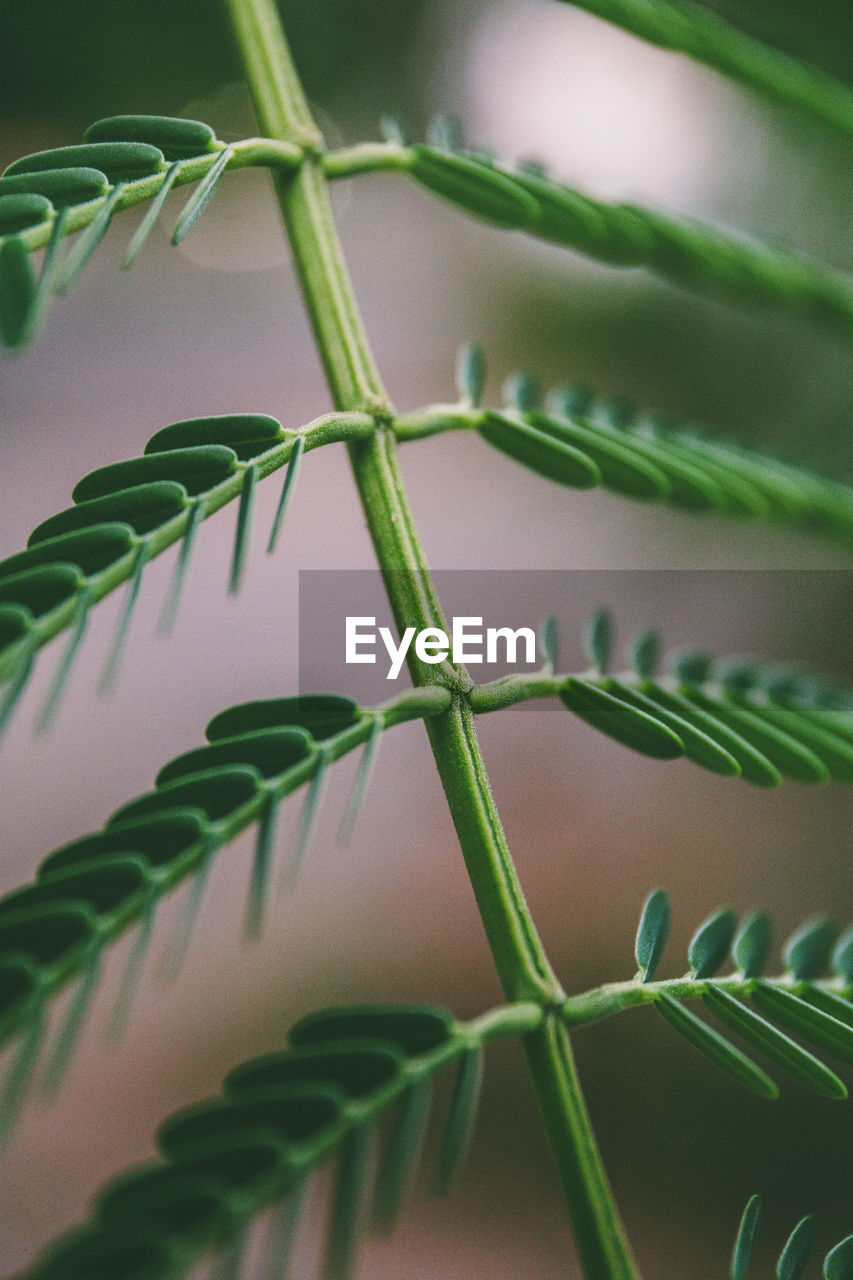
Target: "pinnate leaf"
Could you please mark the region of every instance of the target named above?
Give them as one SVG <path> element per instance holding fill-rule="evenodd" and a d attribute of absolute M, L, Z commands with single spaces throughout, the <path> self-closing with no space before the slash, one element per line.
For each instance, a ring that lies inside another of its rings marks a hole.
<path fill-rule="evenodd" d="M 748 1269 L 761 1219 L 762 1204 L 760 1195 L 753 1195 L 744 1209 L 736 1239 L 730 1269 L 730 1280 L 746 1280 Z"/>
<path fill-rule="evenodd" d="M 833 947 L 837 934 L 835 926 L 826 917 L 817 917 L 803 923 L 785 943 L 783 953 L 786 967 L 798 981 L 809 981 L 820 976 L 828 969 Z"/>
<path fill-rule="evenodd" d="M 778 1098 L 778 1088 L 769 1076 L 746 1055 L 680 1003 L 665 993 L 655 995 L 654 1006 L 658 1013 L 677 1031 L 714 1064 L 752 1092 L 769 1099 Z"/>
<path fill-rule="evenodd" d="M 638 926 L 635 948 L 635 957 L 642 974 L 642 982 L 649 982 L 653 978 L 669 936 L 671 917 L 671 907 L 669 897 L 664 889 L 656 889 L 646 899 Z"/>
<path fill-rule="evenodd" d="M 695 933 L 688 947 L 688 957 L 690 968 L 695 979 L 703 979 L 714 975 L 727 958 L 734 936 L 737 920 L 734 912 L 729 909 L 720 909 L 708 917 Z"/>
<path fill-rule="evenodd" d="M 739 925 L 732 944 L 732 956 L 738 969 L 745 978 L 760 977 L 766 964 L 771 944 L 771 928 L 769 916 L 762 912 L 753 912 L 744 918 Z"/>
<path fill-rule="evenodd" d="M 631 706 L 587 681 L 571 677 L 561 685 L 559 696 L 568 709 L 608 736 L 640 753 L 660 759 L 675 759 L 685 753 L 680 738 L 659 720 Z"/>
<path fill-rule="evenodd" d="M 813 1215 L 808 1215 L 799 1221 L 791 1233 L 778 1259 L 776 1270 L 776 1280 L 801 1280 L 816 1239 L 816 1221 Z"/>

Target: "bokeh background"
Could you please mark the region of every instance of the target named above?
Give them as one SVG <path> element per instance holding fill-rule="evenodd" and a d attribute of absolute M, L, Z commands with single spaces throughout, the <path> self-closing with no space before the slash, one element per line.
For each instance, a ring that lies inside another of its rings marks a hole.
<path fill-rule="evenodd" d="M 273 900 L 260 945 L 239 944 L 252 838 L 240 839 L 219 858 L 186 969 L 173 987 L 156 982 L 157 958 L 181 899 L 164 905 L 130 1032 L 120 1048 L 102 1036 L 130 940 L 114 947 L 88 1032 L 59 1101 L 32 1103 L 4 1163 L 0 1257 L 6 1275 L 83 1214 L 94 1187 L 151 1152 L 154 1127 L 171 1109 L 214 1092 L 230 1065 L 281 1045 L 288 1024 L 315 1006 L 372 999 L 432 999 L 470 1017 L 500 998 L 422 729 L 414 724 L 388 736 L 352 847 L 334 843 L 354 761 L 338 765 L 297 893 Z M 435 111 L 457 112 L 469 137 L 511 157 L 538 155 L 567 181 L 609 198 L 649 202 L 782 240 L 850 269 L 851 147 L 691 64 L 551 0 L 319 0 L 282 6 L 308 90 L 331 141 L 377 137 L 379 114 L 399 111 L 419 138 Z M 711 301 L 471 222 L 398 178 L 372 176 L 335 193 L 343 235 L 370 336 L 392 396 L 401 409 L 451 397 L 455 347 L 476 338 L 490 355 L 490 396 L 514 367 L 528 367 L 550 382 L 570 378 L 849 476 L 850 346 L 797 320 Z M 0 368 L 4 471 L 0 552 L 11 555 L 89 469 L 138 453 L 155 428 L 189 415 L 257 409 L 296 427 L 329 406 L 265 174 L 233 175 L 180 251 L 167 247 L 179 200 L 129 276 L 118 265 L 137 215 L 122 215 L 70 297 L 55 308 L 39 347 Z M 789 785 L 770 795 L 692 769 L 637 758 L 553 709 L 526 707 L 483 720 L 483 746 L 525 888 L 558 972 L 570 991 L 631 974 L 634 924 L 645 892 L 662 883 L 674 898 L 675 929 L 665 973 L 678 973 L 691 929 L 717 904 L 771 909 L 781 936 L 810 913 L 852 916 L 849 792 Z M 372 556 L 342 450 L 332 447 L 308 457 L 277 556 L 262 553 L 279 486 L 262 484 L 248 582 L 237 601 L 224 591 L 234 514 L 226 510 L 203 527 L 176 632 L 165 640 L 154 633 L 172 557 L 149 567 L 118 693 L 105 703 L 95 688 L 120 601 L 99 605 L 55 731 L 39 737 L 31 729 L 58 653 L 47 650 L 0 755 L 4 891 L 25 882 L 50 848 L 98 827 L 118 804 L 146 789 L 164 760 L 200 741 L 207 718 L 232 701 L 291 692 L 297 683 L 297 569 L 370 568 Z M 578 665 L 581 616 L 592 603 L 612 603 L 622 635 L 660 621 L 670 641 L 817 663 L 850 678 L 850 561 L 828 545 L 777 531 L 641 508 L 601 493 L 576 495 L 525 473 L 475 439 L 449 437 L 407 446 L 403 463 L 429 558 L 441 569 L 577 569 L 575 589 L 549 605 L 561 618 L 566 666 Z M 792 1082 L 773 1106 L 739 1093 L 646 1011 L 577 1035 L 580 1065 L 610 1173 L 646 1276 L 720 1280 L 742 1203 L 757 1189 L 766 1197 L 763 1272 L 798 1215 L 819 1208 L 825 1247 L 853 1228 L 850 1210 L 850 1106 L 816 1100 Z M 33 0 L 0 13 L 2 164 L 39 147 L 75 142 L 89 121 L 121 110 L 196 115 L 234 139 L 255 130 L 217 9 L 206 3 Z M 492 1052 L 470 1170 L 447 1202 L 419 1194 L 393 1241 L 368 1244 L 358 1273 L 366 1280 L 579 1274 L 518 1055 L 511 1045 Z M 733 0 L 717 7 L 748 29 L 845 77 L 852 63 L 853 17 L 833 0 Z M 321 1188 L 300 1241 L 297 1274 L 311 1275 L 322 1209 Z M 284 811 L 283 844 L 299 804 Z"/>

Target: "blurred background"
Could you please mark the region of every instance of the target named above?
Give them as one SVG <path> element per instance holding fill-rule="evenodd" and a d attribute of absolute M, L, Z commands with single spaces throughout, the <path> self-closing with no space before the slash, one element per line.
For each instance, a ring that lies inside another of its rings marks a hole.
<path fill-rule="evenodd" d="M 186 968 L 172 987 L 157 982 L 157 960 L 182 895 L 164 905 L 128 1038 L 116 1049 L 102 1036 L 131 939 L 114 946 L 88 1031 L 60 1100 L 30 1104 L 4 1167 L 0 1259 L 7 1274 L 84 1213 L 93 1190 L 108 1176 L 152 1154 L 152 1132 L 168 1111 L 213 1092 L 235 1062 L 281 1046 L 288 1024 L 323 1003 L 430 999 L 471 1017 L 501 998 L 421 726 L 406 725 L 387 737 L 352 847 L 334 842 L 355 762 L 337 765 L 298 891 L 273 900 L 260 944 L 239 944 L 252 838 L 239 840 L 219 857 Z M 783 241 L 851 269 L 851 147 L 691 64 L 550 0 L 320 0 L 282 5 L 298 64 L 330 142 L 377 138 L 380 113 L 399 112 L 419 139 L 435 111 L 458 113 L 469 137 L 509 159 L 536 155 L 566 181 L 606 198 L 654 204 Z M 400 409 L 453 397 L 454 351 L 470 338 L 487 349 L 492 402 L 505 375 L 522 365 L 551 383 L 571 379 L 850 477 L 851 349 L 833 336 L 773 312 L 738 310 L 472 222 L 396 177 L 342 184 L 334 195 L 357 292 L 385 382 Z M 118 265 L 138 215 L 123 214 L 70 297 L 55 307 L 40 345 L 0 368 L 4 470 L 0 555 L 19 550 L 38 521 L 67 505 L 75 480 L 98 465 L 138 454 L 154 429 L 186 416 L 254 409 L 295 428 L 329 406 L 265 174 L 233 174 L 180 251 L 167 246 L 180 197 L 129 276 Z M 692 929 L 716 905 L 772 910 L 780 937 L 813 912 L 846 922 L 853 913 L 849 792 L 787 785 L 772 795 L 694 769 L 637 758 L 551 707 L 522 708 L 482 720 L 483 747 L 522 880 L 557 971 L 570 991 L 631 975 L 635 921 L 647 890 L 664 884 L 674 899 L 675 929 L 664 973 L 678 974 Z M 240 599 L 225 594 L 234 512 L 226 509 L 202 528 L 176 632 L 165 641 L 154 632 L 174 557 L 149 567 L 117 694 L 100 701 L 95 688 L 121 600 L 99 605 L 55 731 L 36 737 L 32 726 L 58 656 L 55 644 L 44 655 L 0 755 L 4 846 L 0 891 L 18 887 L 52 848 L 98 827 L 118 804 L 147 789 L 164 760 L 200 742 L 209 716 L 234 701 L 293 692 L 297 681 L 297 570 L 371 567 L 371 553 L 342 449 L 330 448 L 307 457 L 277 556 L 262 553 L 280 487 L 272 478 L 260 487 L 253 556 Z M 402 463 L 428 555 L 438 569 L 577 570 L 565 598 L 541 603 L 561 617 L 565 666 L 578 667 L 583 613 L 600 602 L 613 606 L 622 640 L 638 627 L 661 622 L 669 642 L 815 663 L 851 679 L 849 559 L 828 545 L 782 532 L 643 508 L 602 493 L 574 494 L 524 472 L 477 440 L 451 436 L 406 446 Z M 745 1198 L 760 1190 L 769 1216 L 759 1252 L 766 1269 L 797 1217 L 818 1208 L 824 1247 L 850 1231 L 850 1107 L 818 1100 L 787 1080 L 776 1105 L 743 1095 L 645 1011 L 576 1035 L 581 1071 L 609 1170 L 645 1275 L 720 1280 Z M 2 162 L 46 146 L 78 141 L 86 124 L 105 114 L 149 111 L 197 116 L 233 139 L 256 130 L 219 14 L 207 3 L 35 0 L 0 13 Z M 358 1274 L 366 1280 L 579 1274 L 519 1057 L 511 1045 L 489 1054 L 483 1108 L 468 1172 L 447 1202 L 419 1194 L 393 1241 L 368 1244 Z M 831 0 L 733 0 L 718 7 L 745 28 L 844 77 L 853 63 L 853 16 Z M 306 1276 L 317 1248 L 320 1193 L 300 1244 Z M 283 811 L 282 845 L 299 812 L 296 798 Z"/>

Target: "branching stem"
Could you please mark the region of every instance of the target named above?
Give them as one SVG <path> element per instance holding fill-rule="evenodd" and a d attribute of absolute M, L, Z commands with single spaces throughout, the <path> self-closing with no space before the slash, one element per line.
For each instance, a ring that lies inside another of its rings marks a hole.
<path fill-rule="evenodd" d="M 305 147 L 303 163 L 293 174 L 275 172 L 274 181 L 313 329 L 336 408 L 374 413 L 377 428 L 371 438 L 350 443 L 349 449 L 354 475 L 397 625 L 443 626 L 443 617 L 404 491 L 396 456 L 397 443 L 390 425 L 392 409 L 365 337 L 333 222 L 321 156 L 322 147 L 271 0 L 225 0 L 262 130 L 271 137 Z M 544 1009 L 556 1009 L 564 998 L 527 909 L 489 785 L 467 698 L 470 681 L 464 669 L 423 665 L 414 657 L 409 668 L 417 685 L 444 683 L 454 692 L 450 710 L 429 720 L 428 733 L 506 999 L 516 1002 L 532 1001 Z M 562 1184 L 588 1280 L 635 1280 L 637 1276 L 589 1124 L 564 1025 L 551 1015 L 521 1039 Z"/>

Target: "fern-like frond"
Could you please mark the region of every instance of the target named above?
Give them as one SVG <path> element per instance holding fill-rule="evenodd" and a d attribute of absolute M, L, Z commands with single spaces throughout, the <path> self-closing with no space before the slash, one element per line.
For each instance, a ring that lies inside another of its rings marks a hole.
<path fill-rule="evenodd" d="M 261 164 L 287 169 L 299 164 L 303 152 L 296 146 L 256 138 L 226 145 L 203 122 L 156 116 L 119 116 L 98 121 L 87 130 L 85 143 L 34 153 L 12 162 L 0 177 L 0 341 L 13 350 L 27 345 L 39 332 L 52 296 L 67 292 L 107 232 L 114 212 L 150 201 L 150 206 L 125 256 L 124 266 L 132 265 L 173 187 L 195 181 L 199 184 L 180 216 L 172 240 L 178 245 L 209 203 L 226 169 Z M 46 245 L 54 270 L 43 271 L 35 288 L 31 269 L 25 266 L 27 253 Z M 63 260 L 59 242 L 78 231 L 79 236 Z"/>
<path fill-rule="evenodd" d="M 327 414 L 294 433 L 264 415 L 235 415 L 187 420 L 162 429 L 151 438 L 142 457 L 105 466 L 83 478 L 73 490 L 75 505 L 41 523 L 31 536 L 27 550 L 0 562 L 0 681 L 6 681 L 0 704 L 0 730 L 7 721 L 26 683 L 37 649 L 61 630 L 72 632 L 41 719 L 44 726 L 52 720 L 92 605 L 126 581 L 131 583 L 103 684 L 112 684 L 145 565 L 175 541 L 184 539 L 160 626 L 170 627 L 199 523 L 221 507 L 239 497 L 237 532 L 230 576 L 231 590 L 239 587 L 247 543 L 254 482 L 288 463 L 285 483 L 268 544 L 273 549 L 303 453 L 322 445 L 367 436 L 375 427 L 369 414 Z M 508 405 L 498 411 L 476 408 L 468 395 L 457 405 L 438 405 L 394 420 L 399 437 L 404 440 L 455 428 L 473 429 L 515 459 L 549 477 L 580 488 L 598 484 L 630 497 L 664 502 L 686 510 L 715 510 L 729 515 L 787 523 L 850 543 L 853 526 L 853 491 L 843 485 L 727 444 L 705 440 L 693 430 L 663 431 L 646 415 L 617 419 L 607 406 L 561 393 L 561 411 L 533 409 L 540 397 L 529 376 L 507 381 Z M 785 708 L 776 708 L 764 718 L 785 718 Z"/>
<path fill-rule="evenodd" d="M 761 1220 L 762 1204 L 760 1196 L 754 1195 L 749 1200 L 742 1215 L 734 1245 L 731 1262 L 729 1280 L 746 1280 L 747 1271 Z"/>
<path fill-rule="evenodd" d="M 246 548 L 254 483 L 287 464 L 286 494 L 292 491 L 293 472 L 304 451 L 369 434 L 375 427 L 369 414 L 327 414 L 296 432 L 283 429 L 275 419 L 253 413 L 187 420 L 162 428 L 147 443 L 144 456 L 100 468 L 82 479 L 72 492 L 75 505 L 43 521 L 29 537 L 27 550 L 0 561 L 0 732 L 25 686 L 37 650 L 59 632 L 70 629 L 73 635 L 57 672 L 42 719 L 43 726 L 51 721 L 91 606 L 125 582 L 129 582 L 128 595 L 105 674 L 105 686 L 112 683 L 145 566 L 172 543 L 184 539 L 162 621 L 168 627 L 174 620 L 179 592 L 198 524 L 226 504 L 239 498 L 238 522 L 230 579 L 231 591 L 239 587 Z M 273 529 L 276 534 L 282 520 L 278 515 Z"/>
<path fill-rule="evenodd" d="M 476 1111 L 480 1059 L 486 1041 L 535 1029 L 544 1016 L 539 1006 L 520 1004 L 501 1007 L 470 1023 L 456 1022 L 446 1011 L 430 1006 L 367 1006 L 325 1010 L 306 1016 L 289 1031 L 290 1048 L 246 1062 L 226 1075 L 222 1095 L 175 1113 L 157 1131 L 161 1159 L 125 1173 L 97 1196 L 89 1222 L 54 1246 L 24 1274 L 32 1280 L 121 1280 L 142 1275 L 148 1280 L 175 1280 L 201 1259 L 225 1255 L 238 1278 L 252 1223 L 269 1207 L 299 1200 L 301 1188 L 316 1170 L 337 1156 L 338 1162 L 322 1269 L 324 1280 L 344 1280 L 350 1273 L 364 1229 L 388 1232 L 396 1222 L 419 1162 L 434 1076 L 455 1064 L 456 1077 L 440 1134 L 433 1189 L 444 1190 L 463 1159 Z M 269 1244 L 269 1264 L 283 1275 L 289 1239 L 275 1231 Z"/>
<path fill-rule="evenodd" d="M 475 400 L 465 379 L 459 381 L 461 400 L 454 404 L 437 404 L 396 418 L 393 426 L 400 440 L 411 440 L 451 430 L 474 430 L 493 447 L 544 477 L 578 490 L 600 487 L 633 500 L 655 502 L 689 512 L 711 512 L 731 517 L 785 525 L 853 547 L 853 487 L 713 436 L 692 426 L 664 425 L 660 415 L 626 409 L 623 405 L 571 387 L 557 388 L 544 397 L 536 379 L 526 372 L 505 380 L 503 406 L 494 409 L 478 406 L 484 378 L 481 371 Z"/>
<path fill-rule="evenodd" d="M 534 697 L 558 697 L 569 710 L 606 735 L 643 754 L 662 759 L 687 758 L 711 772 L 736 777 L 762 787 L 776 787 L 784 776 L 810 785 L 828 781 L 853 782 L 853 691 L 819 675 L 779 664 L 740 660 L 714 660 L 705 653 L 676 653 L 670 658 L 671 674 L 656 675 L 659 640 L 656 632 L 643 633 L 630 647 L 629 658 L 634 668 L 615 676 L 608 674 L 609 642 L 602 644 L 603 627 L 600 619 L 587 629 L 591 669 L 576 675 L 555 675 L 550 667 L 533 676 L 513 675 L 472 688 L 469 697 L 474 711 L 487 712 Z"/>
<path fill-rule="evenodd" d="M 846 1098 L 845 1083 L 821 1060 L 824 1053 L 853 1066 L 853 929 L 841 934 L 826 918 L 809 919 L 794 932 L 783 947 L 784 971 L 775 977 L 763 977 L 770 947 L 770 924 L 764 913 L 751 913 L 740 924 L 730 909 L 716 910 L 699 927 L 688 946 L 686 977 L 656 981 L 654 976 L 669 934 L 670 906 L 667 894 L 659 888 L 649 896 L 642 911 L 634 953 L 639 969 L 632 981 L 610 984 L 565 1000 L 562 1013 L 570 1025 L 578 1026 L 640 1004 L 651 1003 L 666 1022 L 715 1065 L 753 1092 L 770 1099 L 779 1096 L 776 1082 L 731 1039 L 731 1034 L 784 1072 L 826 1098 Z M 721 1029 L 695 1015 L 684 1002 L 699 998 Z M 719 975 L 730 956 L 734 972 Z"/>
<path fill-rule="evenodd" d="M 443 137 L 444 146 L 364 143 L 327 154 L 322 162 L 326 176 L 332 180 L 380 170 L 406 172 L 422 186 L 470 214 L 504 229 L 518 229 L 615 267 L 645 267 L 672 282 L 715 295 L 793 310 L 833 327 L 848 338 L 853 330 L 853 283 L 848 275 L 795 251 L 778 248 L 690 219 L 632 205 L 604 203 L 551 178 L 537 165 L 499 166 L 485 151 L 453 149 L 458 139 Z M 214 140 L 197 155 L 169 162 L 160 147 L 139 141 L 90 142 L 25 157 L 11 165 L 0 179 L 0 337 L 10 348 L 26 345 L 38 330 L 51 294 L 65 291 L 107 230 L 113 212 L 154 201 L 126 255 L 126 265 L 133 263 L 172 186 L 199 180 L 199 186 L 180 217 L 173 240 L 179 242 L 201 214 L 226 169 L 262 166 L 288 171 L 297 168 L 304 158 L 300 148 L 265 139 L 249 139 L 227 145 Z M 84 232 L 68 259 L 40 289 L 34 289 L 25 251 L 53 245 L 77 230 Z M 145 116 L 157 137 L 162 118 Z"/>
<path fill-rule="evenodd" d="M 94 992 L 97 968 L 105 948 L 135 922 L 139 922 L 138 944 L 132 949 L 115 1017 L 123 1025 L 152 934 L 156 905 L 181 881 L 194 878 L 178 933 L 169 949 L 170 968 L 185 949 L 198 911 L 201 888 L 216 854 L 248 826 L 258 824 L 256 853 L 246 913 L 246 934 L 255 935 L 260 927 L 271 870 L 275 813 L 280 802 L 300 786 L 310 784 L 305 813 L 316 814 L 316 781 L 330 764 L 366 742 L 374 749 L 378 734 L 395 725 L 442 712 L 450 704 L 450 692 L 437 686 L 408 691 L 373 709 L 363 709 L 346 697 L 311 695 L 242 704 L 215 716 L 207 728 L 208 743 L 167 763 L 158 775 L 155 789 L 116 810 L 102 830 L 55 849 L 41 864 L 34 882 L 0 898 L 0 1040 L 23 1036 L 0 1091 L 0 1137 L 9 1135 L 40 1053 L 48 1005 L 55 992 L 78 975 L 82 994 L 73 1004 L 68 1024 L 58 1031 L 53 1056 L 64 1070 L 83 1024 L 86 1007 Z M 311 833 L 311 822 L 302 820 L 285 878 L 290 883 Z M 360 770 L 355 786 L 361 797 L 366 779 Z M 55 1083 L 61 1073 L 58 1064 L 49 1073 Z"/>
<path fill-rule="evenodd" d="M 395 143 L 362 145 L 327 156 L 324 167 L 329 177 L 339 178 L 362 172 L 388 170 L 405 172 L 427 190 L 474 217 L 503 229 L 522 231 L 544 241 L 567 247 L 607 266 L 645 268 L 675 284 L 723 298 L 791 310 L 833 328 L 848 339 L 853 333 L 853 280 L 850 275 L 792 249 L 773 246 L 726 229 L 718 229 L 694 219 L 634 205 L 607 203 L 549 177 L 539 164 L 501 165 L 481 149 L 452 150 L 427 144 L 407 146 Z"/>
<path fill-rule="evenodd" d="M 17 237 L 29 252 L 46 246 L 58 213 L 65 212 L 64 237 L 91 225 L 108 199 L 112 197 L 120 211 L 158 198 L 164 188 L 204 181 L 217 166 L 233 168 L 257 167 L 296 168 L 303 156 L 298 146 L 269 139 L 252 138 L 226 144 L 216 139 L 210 127 L 197 121 L 155 116 L 120 116 L 98 121 L 87 130 L 85 143 L 34 153 L 12 162 L 0 177 L 0 238 Z"/>

